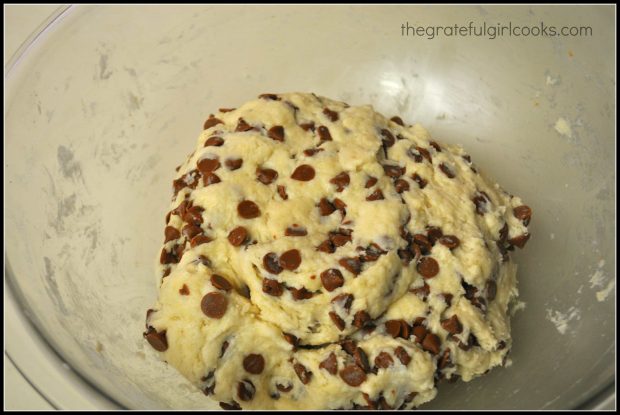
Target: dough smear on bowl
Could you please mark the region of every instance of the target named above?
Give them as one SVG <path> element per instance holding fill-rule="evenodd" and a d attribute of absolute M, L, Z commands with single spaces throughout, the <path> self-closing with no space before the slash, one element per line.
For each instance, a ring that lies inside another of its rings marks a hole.
<path fill-rule="evenodd" d="M 224 408 L 270 409 L 413 408 L 435 397 L 439 380 L 471 379 L 504 362 L 511 345 L 508 304 L 517 297 L 516 268 L 508 252 L 527 243 L 531 209 L 480 174 L 463 148 L 434 141 L 420 125 L 406 126 L 399 117 L 386 118 L 368 106 L 353 107 L 310 93 L 265 94 L 235 109 L 222 109 L 207 119 L 195 150 L 178 171 L 170 213 L 166 216 L 165 242 L 159 258 L 161 283 L 158 303 L 147 314 L 146 340 L 174 367 Z"/>

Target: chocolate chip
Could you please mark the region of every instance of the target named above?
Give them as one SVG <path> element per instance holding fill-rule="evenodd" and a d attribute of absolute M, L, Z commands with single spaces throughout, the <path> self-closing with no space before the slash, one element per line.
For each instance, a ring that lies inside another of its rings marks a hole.
<path fill-rule="evenodd" d="M 251 130 L 253 127 L 246 122 L 243 118 L 239 118 L 238 121 L 235 131 L 238 132 L 243 132 Z"/>
<path fill-rule="evenodd" d="M 268 100 L 280 100 L 280 98 L 278 95 L 271 93 L 263 93 L 258 96 L 258 98 Z"/>
<path fill-rule="evenodd" d="M 219 403 L 220 407 L 225 410 L 241 410 L 241 408 L 239 404 L 235 401 L 233 399 L 232 403 L 220 402 Z"/>
<path fill-rule="evenodd" d="M 326 290 L 330 292 L 340 287 L 344 284 L 344 278 L 341 272 L 337 269 L 332 268 L 322 272 L 320 276 L 322 284 Z"/>
<path fill-rule="evenodd" d="M 484 215 L 487 211 L 487 206 L 490 201 L 483 193 L 476 193 L 476 194 L 472 199 L 473 204 L 474 202 L 476 213 L 480 215 Z"/>
<path fill-rule="evenodd" d="M 394 183 L 395 189 L 399 194 L 409 190 L 410 188 L 409 183 L 405 180 L 401 179 L 397 179 Z"/>
<path fill-rule="evenodd" d="M 196 262 L 208 267 L 212 266 L 210 261 L 207 257 L 203 255 L 199 255 L 197 259 L 196 258 Z"/>
<path fill-rule="evenodd" d="M 513 213 L 515 217 L 522 221 L 526 227 L 529 223 L 532 215 L 532 211 L 530 207 L 526 205 L 523 205 L 516 207 L 513 209 Z"/>
<path fill-rule="evenodd" d="M 440 296 L 443 297 L 444 300 L 448 307 L 452 306 L 451 305 L 452 299 L 453 299 L 453 295 L 449 293 L 441 293 Z"/>
<path fill-rule="evenodd" d="M 428 255 L 432 249 L 432 245 L 427 236 L 422 234 L 415 234 L 413 237 L 413 243 L 414 243 L 419 246 L 420 250 L 423 255 Z"/>
<path fill-rule="evenodd" d="M 444 330 L 451 334 L 457 334 L 461 333 L 463 328 L 461 323 L 456 315 L 454 315 L 448 319 L 444 320 L 441 321 L 441 325 Z"/>
<path fill-rule="evenodd" d="M 308 181 L 312 180 L 315 176 L 315 171 L 313 167 L 309 165 L 304 164 L 297 167 L 294 171 L 291 176 L 292 179 L 300 181 Z"/>
<path fill-rule="evenodd" d="M 354 314 L 353 325 L 358 328 L 361 328 L 371 321 L 371 318 L 369 314 L 364 310 L 360 310 Z"/>
<path fill-rule="evenodd" d="M 228 292 L 229 291 L 233 288 L 230 282 L 225 278 L 217 274 L 212 274 L 210 281 L 211 283 L 215 288 L 223 290 Z"/>
<path fill-rule="evenodd" d="M 303 123 L 299 125 L 304 131 L 308 131 L 310 130 L 314 132 L 315 128 L 315 125 L 313 121 L 307 123 Z"/>
<path fill-rule="evenodd" d="M 288 196 L 286 192 L 286 187 L 282 185 L 278 185 L 277 187 L 277 191 L 280 196 L 283 200 L 287 200 L 288 198 Z"/>
<path fill-rule="evenodd" d="M 169 223 L 172 212 L 173 211 L 171 211 L 167 213 L 165 219 L 165 223 L 167 224 Z"/>
<path fill-rule="evenodd" d="M 422 343 L 422 342 L 426 336 L 427 332 L 426 328 L 424 326 L 420 325 L 416 325 L 413 329 L 413 334 L 416 338 L 417 343 Z"/>
<path fill-rule="evenodd" d="M 205 235 L 197 235 L 191 239 L 190 244 L 192 248 L 199 245 L 211 242 L 212 240 L 213 239 Z"/>
<path fill-rule="evenodd" d="M 163 248 L 160 255 L 160 262 L 161 264 L 165 264 L 178 263 L 179 259 L 174 251 L 167 252 L 165 248 Z"/>
<path fill-rule="evenodd" d="M 210 173 L 218 169 L 221 165 L 219 159 L 215 158 L 204 158 L 200 160 L 199 160 L 197 164 L 197 167 L 200 172 L 204 175 L 205 174 Z"/>
<path fill-rule="evenodd" d="M 237 108 L 219 108 L 219 112 L 226 113 L 234 111 Z"/>
<path fill-rule="evenodd" d="M 367 197 L 366 198 L 367 201 L 371 201 L 382 200 L 384 199 L 383 193 L 382 193 L 381 189 L 377 189 Z"/>
<path fill-rule="evenodd" d="M 319 152 L 324 151 L 324 149 L 320 148 L 310 148 L 312 149 L 307 149 L 302 152 L 307 156 L 310 157 L 314 155 Z"/>
<path fill-rule="evenodd" d="M 214 173 L 208 173 L 203 176 L 203 182 L 204 186 L 208 186 L 212 184 L 220 183 L 221 179 Z"/>
<path fill-rule="evenodd" d="M 396 356 L 400 361 L 403 365 L 407 366 L 411 360 L 410 356 L 407 352 L 402 346 L 398 346 L 394 351 Z"/>
<path fill-rule="evenodd" d="M 356 341 L 349 338 L 346 338 L 339 343 L 342 349 L 348 354 L 352 356 L 353 356 L 354 353 L 357 347 L 357 345 Z"/>
<path fill-rule="evenodd" d="M 370 371 L 370 366 L 368 358 L 366 354 L 362 348 L 358 347 L 357 347 L 353 355 L 354 359 L 356 365 L 362 369 L 365 373 L 369 373 Z"/>
<path fill-rule="evenodd" d="M 187 187 L 187 183 L 185 181 L 183 177 L 180 178 L 175 180 L 173 180 L 173 185 L 174 195 L 177 195 L 178 192 L 184 188 Z"/>
<path fill-rule="evenodd" d="M 408 266 L 411 261 L 414 257 L 414 254 L 408 249 L 399 249 L 398 248 L 397 253 L 399 257 L 406 266 Z"/>
<path fill-rule="evenodd" d="M 243 366 L 246 371 L 252 374 L 259 374 L 263 372 L 265 364 L 265 360 L 261 354 L 248 354 L 243 360 Z"/>
<path fill-rule="evenodd" d="M 225 162 L 226 167 L 230 170 L 233 171 L 238 169 L 241 168 L 241 167 L 243 163 L 243 159 L 232 159 L 228 158 Z"/>
<path fill-rule="evenodd" d="M 202 213 L 205 210 L 199 206 L 190 206 L 185 212 L 182 218 L 184 222 L 198 226 L 203 222 Z"/>
<path fill-rule="evenodd" d="M 294 225 L 290 227 L 288 227 L 285 231 L 285 236 L 297 236 L 295 237 L 302 236 L 306 236 L 307 232 L 306 228 Z"/>
<path fill-rule="evenodd" d="M 405 173 L 406 169 L 403 167 L 391 165 L 383 165 L 383 168 L 386 175 L 393 178 L 397 178 L 401 176 Z"/>
<path fill-rule="evenodd" d="M 191 207 L 191 203 L 185 200 L 184 199 L 177 207 L 171 211 L 173 213 L 172 214 L 180 216 L 182 218 L 184 217 L 186 212 L 189 207 Z"/>
<path fill-rule="evenodd" d="M 393 135 L 390 131 L 386 129 L 381 129 L 380 133 L 382 137 L 382 142 L 384 147 L 387 148 L 391 147 L 395 142 L 396 141 Z"/>
<path fill-rule="evenodd" d="M 440 358 L 438 362 L 438 367 L 439 369 L 443 369 L 450 365 L 451 365 L 450 353 L 450 349 L 446 349 Z"/>
<path fill-rule="evenodd" d="M 440 169 L 447 177 L 452 179 L 452 178 L 456 177 L 456 175 L 451 167 L 444 163 L 441 163 L 439 166 Z"/>
<path fill-rule="evenodd" d="M 404 123 L 402 119 L 398 116 L 393 116 L 390 120 L 401 126 L 404 126 Z"/>
<path fill-rule="evenodd" d="M 390 354 L 386 352 L 380 352 L 375 358 L 374 362 L 376 367 L 378 368 L 385 369 L 393 365 L 393 360 Z"/>
<path fill-rule="evenodd" d="M 325 240 L 316 248 L 318 252 L 319 251 L 327 253 L 333 253 L 335 252 L 335 248 L 333 244 L 330 240 Z"/>
<path fill-rule="evenodd" d="M 169 241 L 178 239 L 180 236 L 180 232 L 175 228 L 171 226 L 166 226 L 165 231 L 165 239 L 164 243 L 165 243 Z"/>
<path fill-rule="evenodd" d="M 348 173 L 344 172 L 342 172 L 336 176 L 331 179 L 330 178 L 330 183 L 336 185 L 336 192 L 340 192 L 344 190 L 344 188 L 348 186 L 350 182 L 350 178 Z"/>
<path fill-rule="evenodd" d="M 361 271 L 362 266 L 361 262 L 359 258 L 353 257 L 355 258 L 342 258 L 339 260 L 339 264 L 344 268 L 355 275 L 359 275 Z"/>
<path fill-rule="evenodd" d="M 420 188 L 420 189 L 424 189 L 426 187 L 427 183 L 427 181 L 421 177 L 416 173 L 415 172 L 412 176 L 412 179 L 417 183 Z"/>
<path fill-rule="evenodd" d="M 176 256 L 179 260 L 181 259 L 185 251 L 185 243 L 184 243 L 177 245 L 174 247 Z"/>
<path fill-rule="evenodd" d="M 187 225 L 183 227 L 182 231 L 184 236 L 189 240 L 193 239 L 196 235 L 203 233 L 203 231 L 201 227 L 196 225 Z"/>
<path fill-rule="evenodd" d="M 328 216 L 332 214 L 336 209 L 334 205 L 326 198 L 322 198 L 319 202 L 318 206 L 321 216 Z"/>
<path fill-rule="evenodd" d="M 263 280 L 262 289 L 264 293 L 274 296 L 278 297 L 282 295 L 283 291 L 283 288 L 281 284 L 277 281 L 272 279 L 264 278 Z"/>
<path fill-rule="evenodd" d="M 287 251 L 280 255 L 279 262 L 282 268 L 287 270 L 292 271 L 298 268 L 301 263 L 301 256 L 299 250 L 295 249 L 292 249 Z"/>
<path fill-rule="evenodd" d="M 166 351 L 168 349 L 168 345 L 166 335 L 166 330 L 160 332 L 156 331 L 153 327 L 149 327 L 147 331 L 143 335 L 150 345 L 156 350 L 160 352 Z"/>
<path fill-rule="evenodd" d="M 331 375 L 335 375 L 337 374 L 338 366 L 337 358 L 335 354 L 336 353 L 331 352 L 329 356 L 319 364 L 319 368 L 327 370 Z"/>
<path fill-rule="evenodd" d="M 284 142 L 284 135 L 285 134 L 284 129 L 282 126 L 277 125 L 270 128 L 267 133 L 268 137 L 276 141 Z"/>
<path fill-rule="evenodd" d="M 323 114 L 324 114 L 333 122 L 337 121 L 339 118 L 339 117 L 338 113 L 327 108 L 324 108 L 323 110 Z"/>
<path fill-rule="evenodd" d="M 217 136 L 213 136 L 209 138 L 205 141 L 204 147 L 214 146 L 217 147 L 224 145 L 224 141 L 222 137 Z"/>
<path fill-rule="evenodd" d="M 298 301 L 312 298 L 314 295 L 314 293 L 308 290 L 304 287 L 299 288 L 301 289 L 293 288 L 289 288 L 294 299 Z"/>
<path fill-rule="evenodd" d="M 219 119 L 214 117 L 215 116 L 210 116 L 205 122 L 203 126 L 203 130 L 205 130 L 210 128 L 218 124 L 223 124 L 223 121 Z"/>
<path fill-rule="evenodd" d="M 253 399 L 256 390 L 252 382 L 246 379 L 245 379 L 237 384 L 237 394 L 240 400 L 244 401 L 248 401 Z"/>
<path fill-rule="evenodd" d="M 339 229 L 336 231 L 331 231 L 329 234 L 329 239 L 335 247 L 340 247 L 351 241 L 352 239 L 350 230 L 343 229 Z"/>
<path fill-rule="evenodd" d="M 224 316 L 227 308 L 228 302 L 226 296 L 218 292 L 210 292 L 203 297 L 201 303 L 201 308 L 204 314 L 210 318 L 219 319 Z"/>
<path fill-rule="evenodd" d="M 422 348 L 426 351 L 428 351 L 436 355 L 439 353 L 440 347 L 440 341 L 439 337 L 434 334 L 430 333 L 427 333 L 422 342 Z"/>
<path fill-rule="evenodd" d="M 529 233 L 525 234 L 523 234 L 508 240 L 509 244 L 516 246 L 521 249 L 523 248 L 530 237 Z"/>
<path fill-rule="evenodd" d="M 445 235 L 441 237 L 440 237 L 438 241 L 438 242 L 447 247 L 451 249 L 455 249 L 456 248 L 460 245 L 460 241 L 456 236 L 452 235 Z"/>
<path fill-rule="evenodd" d="M 416 147 L 416 148 L 421 155 L 430 163 L 432 163 L 432 159 L 430 153 L 425 149 L 420 147 Z"/>
<path fill-rule="evenodd" d="M 293 366 L 296 373 L 298 377 L 303 384 L 308 384 L 310 381 L 312 376 L 312 372 L 308 370 L 305 366 L 299 363 L 295 363 Z"/>
<path fill-rule="evenodd" d="M 365 254 L 361 256 L 361 259 L 365 262 L 373 262 L 377 260 L 380 256 L 385 254 L 388 252 L 383 250 L 382 250 L 380 246 L 375 243 L 371 243 L 366 249 L 365 247 Z"/>
<path fill-rule="evenodd" d="M 400 333 L 401 329 L 401 321 L 399 320 L 389 320 L 385 322 L 385 326 L 386 332 L 394 338 L 398 337 Z"/>
<path fill-rule="evenodd" d="M 494 300 L 496 296 L 497 290 L 497 285 L 495 281 L 493 280 L 488 280 L 486 286 L 486 295 L 487 299 L 489 302 Z"/>
<path fill-rule="evenodd" d="M 434 141 L 430 141 L 429 143 L 437 152 L 441 152 L 442 151 L 440 145 Z"/>
<path fill-rule="evenodd" d="M 277 171 L 267 168 L 265 169 L 257 168 L 256 171 L 257 180 L 266 185 L 270 184 L 277 179 L 278 175 Z"/>
<path fill-rule="evenodd" d="M 365 185 L 365 188 L 370 188 L 374 186 L 377 183 L 378 179 L 374 177 L 369 177 Z"/>
<path fill-rule="evenodd" d="M 289 333 L 284 333 L 283 331 L 283 335 L 286 341 L 292 345 L 293 345 L 295 349 L 297 347 L 299 342 L 297 337 Z"/>
<path fill-rule="evenodd" d="M 228 235 L 228 239 L 231 244 L 232 245 L 236 247 L 240 246 L 246 242 L 248 238 L 248 233 L 245 227 L 239 226 L 231 231 Z"/>
<path fill-rule="evenodd" d="M 345 215 L 346 213 L 345 209 L 347 205 L 346 204 L 345 202 L 338 198 L 334 198 L 333 203 L 333 205 Z"/>
<path fill-rule="evenodd" d="M 366 379 L 366 375 L 364 371 L 360 367 L 356 365 L 348 365 L 339 372 L 340 376 L 344 382 L 351 386 L 356 387 L 362 384 Z"/>
<path fill-rule="evenodd" d="M 244 200 L 238 204 L 237 209 L 239 216 L 246 219 L 252 219 L 260 216 L 261 212 L 258 206 L 253 202 L 248 200 Z"/>
<path fill-rule="evenodd" d="M 339 330 L 339 331 L 343 331 L 345 327 L 345 323 L 335 312 L 331 311 L 328 314 L 331 319 Z"/>
<path fill-rule="evenodd" d="M 332 141 L 332 137 L 327 127 L 320 125 L 317 129 L 318 134 L 321 142 L 326 141 Z"/>
<path fill-rule="evenodd" d="M 348 313 L 352 304 L 354 297 L 352 294 L 344 293 L 338 295 L 331 300 L 332 303 L 334 303 L 338 304 L 344 308 L 347 312 Z"/>
<path fill-rule="evenodd" d="M 292 390 L 293 386 L 292 384 L 284 385 L 282 385 L 278 383 L 276 383 L 276 387 L 279 391 L 284 393 L 288 392 Z"/>
<path fill-rule="evenodd" d="M 425 278 L 431 278 L 435 276 L 439 273 L 439 265 L 436 260 L 430 257 L 423 257 L 418 260 L 416 267 L 417 270 L 420 275 Z"/>
<path fill-rule="evenodd" d="M 164 278 L 170 275 L 171 271 L 171 268 L 170 267 L 166 267 L 164 272 L 162 276 L 162 278 Z"/>
<path fill-rule="evenodd" d="M 282 267 L 280 264 L 277 254 L 271 252 L 264 255 L 263 260 L 263 266 L 266 270 L 272 274 L 278 274 L 282 271 Z"/>

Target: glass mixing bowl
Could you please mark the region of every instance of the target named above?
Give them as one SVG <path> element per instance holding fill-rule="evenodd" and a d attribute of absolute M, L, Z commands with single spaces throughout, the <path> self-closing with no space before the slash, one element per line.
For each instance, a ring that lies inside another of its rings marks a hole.
<path fill-rule="evenodd" d="M 463 409 L 521 409 L 590 407 L 613 395 L 615 370 L 615 257 L 614 12 L 612 6 L 519 7 L 391 6 L 77 6 L 61 9 L 23 46 L 6 68 L 5 113 L 5 282 L 6 352 L 34 385 L 58 407 L 195 408 L 218 407 L 157 358 L 142 338 L 145 311 L 157 298 L 154 263 L 160 247 L 174 169 L 192 149 L 206 115 L 220 107 L 233 107 L 264 92 L 310 91 L 358 105 L 370 103 L 387 115 L 399 114 L 408 122 L 422 122 L 437 140 L 463 144 L 480 168 L 533 208 L 532 238 L 524 252 L 517 252 L 521 298 L 527 306 L 514 315 L 512 365 L 471 382 L 441 385 L 438 398 L 424 408 Z M 469 24 L 503 24 L 592 25 L 591 37 L 516 38 L 440 37 L 432 39 L 401 36 L 401 24 Z"/>

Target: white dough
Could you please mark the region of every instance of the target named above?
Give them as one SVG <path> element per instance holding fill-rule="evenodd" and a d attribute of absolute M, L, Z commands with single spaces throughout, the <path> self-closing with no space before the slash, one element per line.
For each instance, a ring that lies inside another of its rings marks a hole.
<path fill-rule="evenodd" d="M 402 126 L 375 112 L 370 106 L 354 107 L 312 94 L 292 93 L 254 99 L 235 110 L 214 114 L 221 123 L 209 127 L 199 136 L 196 149 L 177 173 L 178 190 L 170 207 L 175 210 L 184 200 L 201 208 L 199 230 L 208 241 L 192 247 L 182 231 L 187 224 L 181 214 L 170 214 L 167 232 L 173 238 L 164 244 L 160 274 L 170 272 L 161 282 L 159 299 L 148 318 L 147 341 L 158 344 L 164 359 L 217 401 L 250 409 L 330 409 L 360 407 L 383 408 L 413 408 L 436 397 L 436 380 L 458 376 L 467 381 L 503 363 L 511 345 L 508 305 L 517 297 L 516 266 L 504 249 L 523 244 L 528 236 L 527 220 L 517 218 L 514 209 L 524 204 L 478 173 L 461 147 L 436 144 L 420 125 Z M 294 248 L 302 260 L 296 268 L 274 273 L 265 269 L 264 256 L 272 252 L 277 257 Z M 205 169 L 196 168 L 204 158 L 219 158 L 220 166 L 212 172 L 220 181 L 204 186 Z M 345 243 L 332 253 L 316 249 L 340 229 Z M 242 218 L 237 205 L 247 199 L 260 208 L 260 217 Z M 333 204 L 336 197 L 347 206 L 323 216 L 318 205 L 323 197 Z M 241 246 L 233 246 L 228 233 L 242 225 L 249 236 Z M 311 165 L 315 176 L 303 182 L 291 177 L 299 165 Z M 227 304 L 212 304 L 216 317 L 206 315 L 200 302 L 209 294 Z M 338 269 L 344 281 L 331 286 L 320 277 L 328 269 Z M 257 179 L 257 168 L 276 170 L 277 178 L 267 185 Z M 276 281 L 282 293 L 279 297 L 263 291 L 265 278 Z M 228 291 L 211 283 L 213 273 L 225 278 L 233 287 Z M 343 258 L 357 258 L 358 276 L 338 262 Z M 333 353 L 338 366 L 334 374 L 319 365 Z M 345 171 L 349 179 L 340 192 L 331 179 Z M 275 126 L 283 126 L 283 142 L 268 137 L 268 131 Z M 456 247 L 435 235 L 431 229 L 439 228 L 442 234 L 459 238 Z M 285 236 L 285 229 L 294 226 L 306 228 L 305 236 Z M 305 288 L 312 298 L 294 299 L 292 290 Z M 353 324 L 365 312 L 371 318 L 362 329 Z M 327 127 L 332 140 L 322 142 L 318 126 Z M 203 146 L 213 136 L 222 138 L 223 146 Z M 241 167 L 233 170 L 225 162 L 229 159 L 243 159 Z M 262 370 L 243 368 L 248 355 Z M 237 131 L 240 118 L 255 129 Z M 298 348 L 289 343 L 282 333 L 297 337 Z M 337 295 L 352 294 L 347 309 L 346 298 L 332 302 Z M 385 165 L 405 169 L 401 177 L 394 173 Z M 366 200 L 380 189 L 383 199 Z M 284 201 L 277 186 L 284 186 L 288 198 Z M 459 330 L 445 322 L 454 316 Z M 304 150 L 323 149 L 309 156 Z M 314 129 L 300 127 L 313 121 Z M 488 297 L 495 284 L 497 295 Z M 377 183 L 367 188 L 370 177 Z M 371 258 L 376 247 L 381 255 Z M 249 289 L 250 299 L 241 294 Z M 507 233 L 499 234 L 507 223 Z M 431 267 L 438 264 L 436 276 Z"/>

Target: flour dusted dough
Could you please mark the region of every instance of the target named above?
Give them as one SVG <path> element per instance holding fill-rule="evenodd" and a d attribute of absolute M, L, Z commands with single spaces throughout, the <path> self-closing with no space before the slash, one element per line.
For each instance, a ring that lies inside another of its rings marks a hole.
<path fill-rule="evenodd" d="M 516 296 L 516 267 L 507 252 L 526 243 L 531 209 L 479 174 L 461 147 L 436 143 L 420 125 L 404 126 L 398 117 L 389 120 L 368 106 L 354 107 L 309 93 L 266 94 L 235 109 L 223 110 L 208 119 L 194 151 L 178 172 L 160 260 L 162 277 L 159 300 L 148 314 L 146 339 L 175 368 L 224 407 L 263 409 L 412 408 L 435 398 L 437 381 L 458 376 L 467 381 L 502 363 L 511 346 L 508 305 Z"/>

